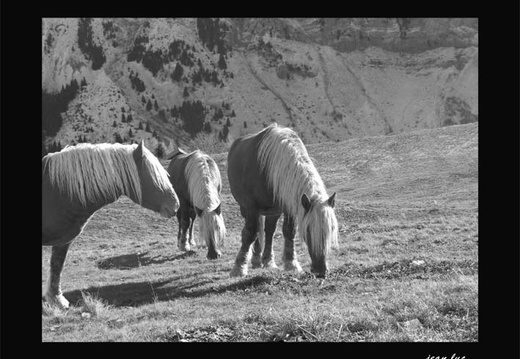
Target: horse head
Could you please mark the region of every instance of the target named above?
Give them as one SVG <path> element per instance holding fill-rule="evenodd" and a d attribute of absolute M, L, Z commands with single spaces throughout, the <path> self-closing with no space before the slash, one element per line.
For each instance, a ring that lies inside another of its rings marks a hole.
<path fill-rule="evenodd" d="M 302 221 L 302 227 L 300 230 L 300 234 L 307 246 L 311 260 L 311 271 L 318 277 L 324 278 L 328 270 L 327 257 L 332 243 L 337 247 L 338 239 L 338 226 L 336 217 L 333 209 L 335 204 L 335 193 L 326 200 L 321 200 L 317 198 L 309 199 L 307 195 L 303 194 L 301 198 L 301 202 L 304 210 L 304 217 Z"/>
<path fill-rule="evenodd" d="M 201 220 L 201 228 L 200 232 L 204 239 L 208 248 L 207 259 L 216 259 L 222 255 L 218 247 L 223 243 L 226 231 L 221 211 L 221 203 L 213 210 L 202 210 L 196 207 L 195 208 L 196 214 Z"/>
<path fill-rule="evenodd" d="M 142 139 L 140 143 L 135 149 L 133 155 L 137 165 L 141 184 L 142 196 L 140 204 L 144 207 L 159 213 L 164 217 L 169 218 L 173 217 L 179 208 L 179 200 L 169 180 L 169 176 L 167 172 L 163 167 L 158 160 L 144 145 L 144 141 Z"/>

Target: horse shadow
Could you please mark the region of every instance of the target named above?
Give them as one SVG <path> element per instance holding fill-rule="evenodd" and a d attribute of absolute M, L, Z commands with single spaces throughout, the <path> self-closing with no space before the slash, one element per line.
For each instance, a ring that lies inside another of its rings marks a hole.
<path fill-rule="evenodd" d="M 80 305 L 83 299 L 83 293 L 90 295 L 114 307 L 135 307 L 156 302 L 162 302 L 174 300 L 178 298 L 195 298 L 218 294 L 228 291 L 237 291 L 255 287 L 269 282 L 271 280 L 264 276 L 257 276 L 243 279 L 225 286 L 214 287 L 205 285 L 215 282 L 208 279 L 200 279 L 187 284 L 175 283 L 181 279 L 186 279 L 186 275 L 180 275 L 167 279 L 154 282 L 147 281 L 92 287 L 85 289 L 66 292 L 63 294 L 71 304 Z"/>
<path fill-rule="evenodd" d="M 166 262 L 180 260 L 197 255 L 197 251 L 189 251 L 173 256 L 165 256 L 159 255 L 151 257 L 148 252 L 140 253 L 134 253 L 117 256 L 103 259 L 96 262 L 97 267 L 104 270 L 113 269 L 126 270 L 154 264 L 162 264 Z"/>

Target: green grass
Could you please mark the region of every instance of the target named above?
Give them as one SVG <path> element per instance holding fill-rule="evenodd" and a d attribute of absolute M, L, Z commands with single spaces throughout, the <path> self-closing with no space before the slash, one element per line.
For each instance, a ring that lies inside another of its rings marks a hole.
<path fill-rule="evenodd" d="M 72 303 L 71 310 L 61 311 L 42 304 L 42 340 L 50 341 L 311 341 L 478 341 L 478 208 L 477 125 L 466 125 L 403 135 L 352 140 L 332 146 L 328 144 L 310 145 L 308 149 L 331 193 L 337 191 L 336 210 L 340 233 L 339 247 L 333 250 L 329 263 L 331 272 L 325 281 L 310 276 L 310 261 L 305 245 L 298 243 L 297 250 L 304 271 L 301 275 L 251 268 L 247 278 L 228 278 L 240 243 L 240 233 L 243 223 L 238 206 L 230 194 L 226 173 L 225 153 L 214 156 L 223 175 L 223 212 L 228 234 L 219 261 L 207 261 L 205 247 L 186 253 L 178 251 L 176 241 L 177 221 L 165 219 L 136 205 L 124 197 L 96 213 L 69 251 L 62 281 L 63 294 Z M 280 267 L 283 240 L 279 223 L 275 236 L 275 260 Z M 47 279 L 50 248 L 43 247 L 42 264 L 42 293 Z"/>

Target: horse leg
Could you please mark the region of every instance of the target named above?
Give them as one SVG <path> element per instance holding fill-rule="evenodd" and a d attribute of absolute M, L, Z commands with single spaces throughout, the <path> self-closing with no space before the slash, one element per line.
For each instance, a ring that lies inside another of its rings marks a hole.
<path fill-rule="evenodd" d="M 252 268 L 262 268 L 262 263 L 261 259 L 262 255 L 264 240 L 264 216 L 259 216 L 259 226 L 257 239 L 254 241 L 252 249 L 252 256 L 251 260 Z"/>
<path fill-rule="evenodd" d="M 195 245 L 196 247 L 196 241 L 193 235 L 193 231 L 194 223 L 196 219 L 197 216 L 195 211 L 193 210 L 195 209 L 190 209 L 189 215 L 190 217 L 189 236 L 189 244 L 194 247 Z M 200 229 L 199 227 L 199 231 L 200 233 Z"/>
<path fill-rule="evenodd" d="M 181 214 L 180 209 L 176 214 L 176 216 L 178 220 L 178 237 L 177 235 L 178 243 L 178 247 L 181 251 L 181 237 L 182 233 L 181 224 Z"/>
<path fill-rule="evenodd" d="M 264 250 L 262 258 L 263 268 L 270 268 L 274 269 L 278 268 L 276 265 L 274 258 L 273 245 L 273 236 L 276 229 L 276 225 L 280 215 L 270 216 L 266 217 L 265 222 L 265 241 Z"/>
<path fill-rule="evenodd" d="M 69 303 L 67 299 L 63 296 L 60 283 L 61 275 L 64 263 L 66 258 L 70 243 L 64 245 L 58 246 L 53 246 L 50 261 L 50 268 L 46 291 L 45 296 L 46 301 L 50 304 L 54 304 L 63 309 L 67 309 L 69 307 Z"/>
<path fill-rule="evenodd" d="M 232 277 L 243 277 L 247 275 L 247 268 L 248 262 L 251 256 L 251 245 L 257 238 L 259 226 L 259 216 L 258 212 L 254 211 L 247 211 L 241 207 L 241 212 L 245 219 L 245 225 L 242 231 L 242 244 L 236 258 L 234 268 L 231 270 L 230 275 Z"/>
<path fill-rule="evenodd" d="M 298 273 L 302 271 L 301 265 L 299 264 L 295 250 L 294 242 L 295 234 L 295 225 L 294 220 L 288 213 L 284 213 L 284 218 L 283 223 L 282 230 L 284 237 L 284 249 L 283 254 L 284 270 L 289 271 L 295 270 Z"/>
<path fill-rule="evenodd" d="M 177 211 L 177 216 L 179 223 L 178 247 L 182 251 L 190 251 L 190 245 L 188 241 L 187 234 L 188 229 L 190 224 L 190 219 L 189 212 L 184 209 Z"/>

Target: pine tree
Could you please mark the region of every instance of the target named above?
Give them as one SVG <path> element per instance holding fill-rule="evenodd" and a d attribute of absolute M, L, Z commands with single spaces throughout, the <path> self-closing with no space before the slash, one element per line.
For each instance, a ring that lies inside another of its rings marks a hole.
<path fill-rule="evenodd" d="M 143 94 L 141 100 L 143 104 L 146 104 L 146 100 Z"/>
<path fill-rule="evenodd" d="M 126 118 L 124 113 L 122 113 L 121 117 L 121 121 L 124 123 L 126 123 Z"/>
<path fill-rule="evenodd" d="M 155 150 L 155 154 L 158 158 L 162 158 L 165 154 L 166 151 L 164 146 L 162 142 L 158 142 L 158 144 Z"/>
<path fill-rule="evenodd" d="M 113 125 L 111 126 L 116 127 L 117 127 L 117 124 L 115 120 L 113 121 Z"/>
<path fill-rule="evenodd" d="M 223 141 L 227 141 L 228 135 L 229 133 L 229 129 L 227 125 L 226 125 L 223 127 L 222 136 Z"/>
<path fill-rule="evenodd" d="M 152 104 L 149 98 L 146 106 L 146 110 L 149 111 L 151 111 L 152 107 Z"/>
<path fill-rule="evenodd" d="M 133 120 L 133 118 L 131 114 L 129 113 L 126 120 L 127 120 L 127 123 L 131 123 Z"/>
<path fill-rule="evenodd" d="M 185 87 L 183 93 L 183 97 L 187 97 L 189 96 L 189 92 L 187 87 Z"/>
<path fill-rule="evenodd" d="M 146 127 L 145 131 L 147 132 L 151 132 L 151 128 L 148 122 L 146 125 Z"/>
<path fill-rule="evenodd" d="M 138 130 L 143 130 L 143 126 L 142 121 L 140 121 L 138 126 Z"/>
<path fill-rule="evenodd" d="M 134 135 L 131 127 L 128 132 L 128 135 L 131 139 Z"/>
<path fill-rule="evenodd" d="M 159 108 L 156 98 L 154 101 L 154 108 L 156 112 L 157 110 L 158 112 Z"/>
<path fill-rule="evenodd" d="M 123 143 L 124 141 L 120 134 L 118 133 L 114 133 L 114 138 L 115 142 L 119 143 Z"/>
<path fill-rule="evenodd" d="M 181 66 L 179 62 L 177 62 L 176 66 L 173 73 L 172 73 L 171 77 L 173 81 L 180 81 L 182 77 L 184 71 L 182 66 Z"/>
<path fill-rule="evenodd" d="M 211 133 L 212 131 L 212 130 L 211 126 L 209 122 L 205 122 L 203 127 L 203 131 L 207 133 Z"/>
<path fill-rule="evenodd" d="M 218 65 L 220 69 L 224 70 L 227 69 L 227 65 L 224 57 L 222 53 L 221 53 L 219 57 Z"/>

